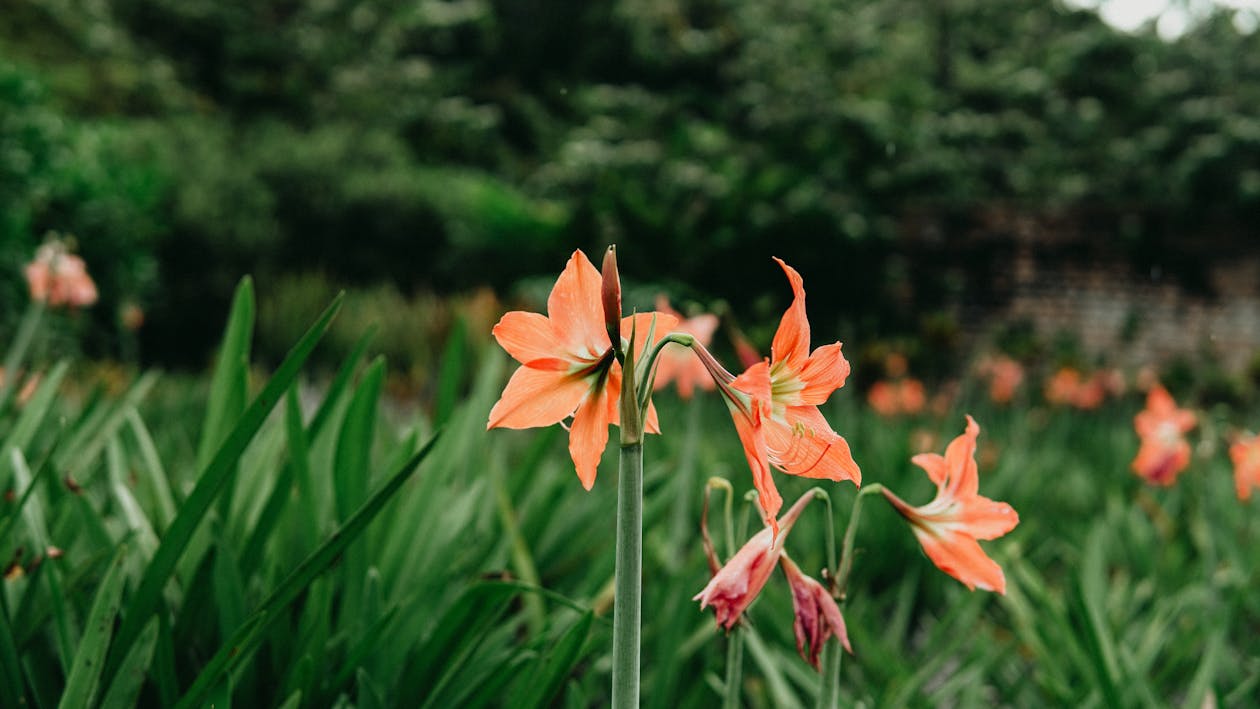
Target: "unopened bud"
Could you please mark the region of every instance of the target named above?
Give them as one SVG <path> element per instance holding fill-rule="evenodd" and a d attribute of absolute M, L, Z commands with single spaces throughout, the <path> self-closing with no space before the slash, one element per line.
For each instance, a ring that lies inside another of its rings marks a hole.
<path fill-rule="evenodd" d="M 606 329 L 612 346 L 616 352 L 620 353 L 621 347 L 620 323 L 621 319 L 621 290 L 616 260 L 616 245 L 610 245 L 606 251 L 602 266 L 602 284 L 601 293 Z"/>

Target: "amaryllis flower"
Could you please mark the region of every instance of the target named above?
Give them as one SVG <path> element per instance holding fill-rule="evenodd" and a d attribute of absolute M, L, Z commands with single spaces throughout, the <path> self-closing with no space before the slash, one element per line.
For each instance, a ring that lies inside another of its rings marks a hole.
<path fill-rule="evenodd" d="M 994 403 L 1007 404 L 1012 401 L 1024 378 L 1024 369 L 1019 362 L 1005 355 L 999 355 L 982 361 L 979 368 L 981 374 L 986 375 L 989 380 L 989 396 Z"/>
<path fill-rule="evenodd" d="M 32 300 L 45 302 L 50 306 L 86 307 L 95 303 L 99 296 L 93 280 L 88 274 L 84 261 L 78 256 L 69 253 L 62 242 L 54 240 L 40 246 L 32 262 L 24 268 Z"/>
<path fill-rule="evenodd" d="M 783 542 L 800 514 L 813 498 L 813 491 L 802 496 L 778 522 L 779 538 L 776 543 L 774 528 L 768 526 L 757 533 L 724 565 L 720 568 L 703 590 L 692 598 L 699 601 L 701 610 L 713 605 L 717 624 L 729 630 L 758 595 L 771 575 L 783 552 Z"/>
<path fill-rule="evenodd" d="M 580 250 L 574 252 L 549 295 L 546 315 L 521 311 L 507 312 L 492 331 L 499 344 L 522 365 L 513 374 L 502 395 L 489 414 L 487 428 L 501 427 L 519 429 L 557 424 L 571 416 L 569 449 L 582 485 L 588 490 L 593 486 L 599 461 L 608 440 L 608 425 L 619 423 L 619 403 L 622 373 L 605 325 L 601 274 Z M 677 317 L 659 313 L 643 313 L 621 319 L 621 336 L 626 339 L 634 329 L 637 355 L 643 352 L 652 330 L 654 342 L 677 325 Z M 659 432 L 654 406 L 648 405 L 643 430 Z"/>
<path fill-rule="evenodd" d="M 770 472 L 770 465 L 788 474 L 861 484 L 861 470 L 853 459 L 847 442 L 829 426 L 818 408 L 837 389 L 843 386 L 851 369 L 838 342 L 809 351 L 810 328 L 805 309 L 805 293 L 800 275 L 783 261 L 775 258 L 787 275 L 794 294 L 793 302 L 783 317 L 772 343 L 770 358 L 754 364 L 736 378 L 723 368 L 701 346 L 694 349 L 718 384 L 730 409 L 749 464 L 767 525 L 773 528 L 782 500 Z"/>
<path fill-rule="evenodd" d="M 1233 463 L 1237 496 L 1242 502 L 1250 499 L 1252 487 L 1260 486 L 1260 434 L 1247 437 L 1241 437 L 1231 444 L 1229 452 Z"/>
<path fill-rule="evenodd" d="M 922 382 L 913 378 L 903 378 L 893 381 L 881 380 L 872 385 L 867 395 L 868 403 L 877 413 L 884 417 L 889 418 L 904 414 L 913 415 L 920 413 L 926 407 L 926 396 Z"/>
<path fill-rule="evenodd" d="M 979 425 L 968 415 L 965 433 L 951 441 L 944 457 L 936 454 L 918 454 L 911 461 L 925 470 L 929 477 L 937 486 L 937 495 L 931 502 L 919 507 L 909 505 L 887 489 L 883 490 L 885 497 L 910 524 L 914 533 L 927 555 L 941 570 L 957 579 L 973 590 L 979 588 L 1005 594 L 1005 580 L 1001 567 L 984 553 L 976 540 L 990 540 L 1004 535 L 1018 524 L 1018 514 L 1007 504 L 978 495 L 978 474 L 975 456 Z"/>
<path fill-rule="evenodd" d="M 1139 451 L 1132 463 L 1133 471 L 1150 483 L 1165 486 L 1173 485 L 1178 475 L 1190 464 L 1191 448 L 1183 435 L 1197 425 L 1196 415 L 1189 410 L 1178 408 L 1173 398 L 1161 385 L 1155 384 L 1148 393 L 1146 408 L 1135 416 L 1134 423 L 1136 431 L 1141 440 Z"/>
<path fill-rule="evenodd" d="M 846 651 L 852 653 L 843 616 L 833 596 L 816 580 L 804 574 L 785 553 L 779 561 L 791 588 L 795 618 L 794 629 L 798 653 L 815 668 L 819 669 L 819 659 L 823 646 L 829 637 L 836 636 Z M 808 644 L 808 655 L 805 651 Z"/>
<path fill-rule="evenodd" d="M 715 384 L 702 363 L 689 349 L 678 345 L 664 347 L 657 360 L 654 388 L 658 390 L 674 382 L 681 398 L 690 399 L 696 387 L 705 390 L 712 390 Z M 708 347 L 719 322 L 716 315 L 704 313 L 685 319 L 670 306 L 667 298 L 659 295 L 655 303 L 657 311 L 679 318 L 680 322 L 674 331 L 691 335 L 700 346 Z"/>

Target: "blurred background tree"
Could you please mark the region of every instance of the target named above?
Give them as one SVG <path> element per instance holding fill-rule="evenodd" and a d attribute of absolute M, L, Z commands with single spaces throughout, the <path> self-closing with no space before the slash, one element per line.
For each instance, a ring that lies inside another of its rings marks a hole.
<path fill-rule="evenodd" d="M 570 249 L 620 242 L 625 273 L 653 275 L 640 289 L 703 299 L 721 292 L 751 321 L 775 313 L 787 297 L 764 258 L 771 253 L 811 268 L 811 311 L 825 327 L 885 334 L 924 328 L 921 312 L 966 295 L 993 264 L 974 253 L 963 281 L 907 258 L 906 239 L 926 227 L 947 246 L 978 210 L 1099 215 L 1112 247 L 1142 266 L 1157 246 L 1207 233 L 1244 234 L 1260 204 L 1260 34 L 1240 30 L 1233 10 L 1219 9 L 1171 41 L 1150 26 L 1124 34 L 1091 12 L 1044 0 L 918 2 L 837 0 L 601 0 L 578 4 L 527 0 L 7 0 L 0 26 L 0 253 L 4 319 L 21 310 L 20 265 L 48 231 L 73 234 L 103 286 L 93 351 L 112 353 L 116 303 L 133 298 L 145 305 L 144 354 L 165 364 L 203 364 L 214 332 L 201 324 L 223 310 L 237 276 L 251 271 L 279 303 L 328 286 L 389 287 L 403 298 L 492 286 L 501 293 L 555 269 Z"/>

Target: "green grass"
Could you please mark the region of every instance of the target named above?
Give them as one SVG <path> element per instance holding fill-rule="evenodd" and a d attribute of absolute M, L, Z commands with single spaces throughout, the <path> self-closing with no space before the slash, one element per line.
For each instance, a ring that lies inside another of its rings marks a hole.
<path fill-rule="evenodd" d="M 86 389 L 82 362 L 52 363 L 33 398 L 0 408 L 0 517 L 0 562 L 24 569 L 0 582 L 0 706 L 513 706 L 602 706 L 609 691 L 616 460 L 609 452 L 592 493 L 581 491 L 560 430 L 485 431 L 486 415 L 511 370 L 505 354 L 471 347 L 462 328 L 440 346 L 442 383 L 430 415 L 386 397 L 387 363 L 370 359 L 370 332 L 330 380 L 301 372 L 335 312 L 335 303 L 269 377 L 250 369 L 253 291 L 246 281 L 238 292 L 213 374 L 207 380 L 143 372 L 120 393 Z M 908 462 L 915 431 L 935 433 L 940 451 L 971 412 L 981 424 L 981 493 L 1017 508 L 1021 525 L 985 547 L 1007 570 L 1008 595 L 971 592 L 930 565 L 904 523 L 876 497 L 866 501 L 845 616 L 856 655 L 843 658 L 841 697 L 844 706 L 1202 706 L 1209 695 L 1222 707 L 1249 706 L 1260 691 L 1260 605 L 1254 506 L 1237 502 L 1224 450 L 1205 435 L 1190 469 L 1172 489 L 1147 487 L 1127 469 L 1137 445 L 1130 421 L 1140 402 L 1132 396 L 1093 412 L 993 406 L 967 393 L 946 418 L 882 420 L 842 388 L 824 410 L 851 445 L 867 481 L 885 484 L 916 505 L 933 493 L 926 476 Z M 645 445 L 643 702 L 646 707 L 708 707 L 720 702 L 726 641 L 691 598 L 708 580 L 698 529 L 703 482 L 713 474 L 730 478 L 740 500 L 751 482 L 726 408 L 712 396 L 684 404 L 667 391 L 656 398 L 664 431 Z M 753 707 L 813 706 L 818 676 L 795 654 L 788 590 L 777 573 L 749 614 L 742 699 Z M 804 570 L 817 575 L 824 558 L 822 505 L 810 506 L 787 546 Z M 1203 412 L 1205 431 L 1248 422 L 1233 411 Z M 829 484 L 840 531 L 855 489 Z M 815 481 L 777 478 L 789 502 Z"/>

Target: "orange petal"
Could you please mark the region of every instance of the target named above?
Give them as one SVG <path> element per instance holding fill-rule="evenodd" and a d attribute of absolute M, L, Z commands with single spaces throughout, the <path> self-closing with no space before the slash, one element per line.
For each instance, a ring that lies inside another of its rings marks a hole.
<path fill-rule="evenodd" d="M 945 493 L 959 499 L 966 499 L 976 495 L 978 488 L 978 473 L 975 459 L 976 441 L 980 431 L 979 426 L 971 416 L 967 415 L 967 426 L 963 434 L 955 438 L 947 448 L 945 456 L 946 466 L 949 478 Z"/>
<path fill-rule="evenodd" d="M 849 480 L 859 486 L 861 481 L 861 470 L 854 460 L 846 440 L 831 429 L 816 406 L 798 406 L 785 409 L 785 420 L 772 419 L 765 423 L 765 438 L 771 459 L 777 467 L 789 474 L 805 477 L 838 481 Z"/>
<path fill-rule="evenodd" d="M 611 346 L 604 324 L 601 290 L 603 277 L 580 250 L 574 252 L 550 293 L 547 306 L 550 319 L 557 335 L 563 338 L 563 349 L 572 353 L 597 358 Z"/>
<path fill-rule="evenodd" d="M 1004 535 L 1013 529 L 1019 522 L 1018 514 L 1008 503 L 994 501 L 982 496 L 977 496 L 966 502 L 959 516 L 967 534 L 978 539 L 991 540 Z"/>
<path fill-rule="evenodd" d="M 493 335 L 501 346 L 515 359 L 522 364 L 528 365 L 532 362 L 559 359 L 564 359 L 567 355 L 561 347 L 561 336 L 557 334 L 550 319 L 541 314 L 522 311 L 512 311 L 505 314 L 492 330 Z M 554 367 L 538 367 L 550 369 Z"/>
<path fill-rule="evenodd" d="M 945 459 L 943 456 L 933 453 L 922 453 L 912 457 L 911 462 L 925 470 L 932 482 L 940 486 L 945 480 L 947 476 L 947 471 Z"/>
<path fill-rule="evenodd" d="M 787 276 L 793 291 L 793 301 L 783 316 L 772 342 L 771 359 L 775 364 L 786 363 L 793 369 L 798 370 L 802 367 L 809 354 L 810 327 L 806 316 L 805 297 L 802 278 L 797 271 L 776 257 L 774 260 L 780 264 Z"/>
<path fill-rule="evenodd" d="M 748 415 L 732 409 L 735 426 L 753 477 L 753 484 L 759 495 L 758 501 L 763 513 L 763 522 L 773 530 L 773 536 L 777 537 L 779 529 L 777 515 L 782 506 L 782 499 L 773 480 L 768 463 L 768 455 L 759 412 L 755 410 Z"/>
<path fill-rule="evenodd" d="M 815 349 L 798 375 L 805 387 L 798 394 L 799 402 L 789 402 L 790 405 L 808 404 L 817 405 L 824 403 L 832 392 L 844 385 L 851 368 L 841 351 L 842 344 L 838 342 Z"/>
<path fill-rule="evenodd" d="M 772 394 L 772 388 L 768 362 L 763 360 L 751 366 L 731 382 L 731 387 L 751 397 L 754 401 L 754 405 L 765 406 L 770 402 Z"/>
<path fill-rule="evenodd" d="M 628 339 L 633 331 L 635 335 L 635 360 L 639 361 L 649 343 L 649 332 L 652 345 L 677 328 L 680 318 L 671 314 L 659 312 L 638 313 L 623 318 L 621 322 L 621 332 L 623 339 Z"/>
<path fill-rule="evenodd" d="M 915 525 L 914 531 L 926 554 L 938 568 L 973 589 L 978 588 L 1005 594 L 1005 581 L 1003 572 L 999 565 L 984 553 L 975 539 L 960 533 L 952 534 L 942 538 Z"/>
<path fill-rule="evenodd" d="M 559 422 L 574 412 L 590 388 L 591 381 L 553 371 L 537 370 L 522 366 L 512 376 L 499 399 L 489 414 L 487 429 L 498 427 L 517 429 L 548 426 Z"/>
<path fill-rule="evenodd" d="M 592 396 L 587 398 L 577 409 L 570 430 L 569 450 L 575 465 L 578 476 L 584 488 L 590 490 L 594 483 L 599 463 L 609 438 L 608 430 L 615 405 L 610 407 L 613 402 L 607 386 L 598 386 Z"/>

